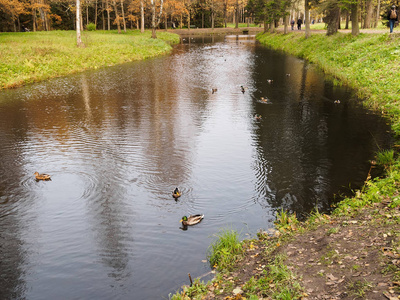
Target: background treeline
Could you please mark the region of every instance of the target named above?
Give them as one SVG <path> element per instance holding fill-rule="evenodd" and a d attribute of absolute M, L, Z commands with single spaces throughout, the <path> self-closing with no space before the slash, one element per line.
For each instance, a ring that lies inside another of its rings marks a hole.
<path fill-rule="evenodd" d="M 361 28 L 377 27 L 391 5 L 397 5 L 399 0 L 392 1 L 386 0 L 312 0 L 304 2 L 304 0 L 148 0 L 82 0 L 81 5 L 81 28 L 91 30 L 132 29 L 151 28 L 152 10 L 154 6 L 161 14 L 159 28 L 179 28 L 196 27 L 200 28 L 225 27 L 230 23 L 264 24 L 270 27 L 273 23 L 275 27 L 282 24 L 286 21 L 309 18 L 310 22 L 333 22 L 333 26 L 340 27 L 341 20 L 345 20 L 347 28 L 352 17 L 361 23 Z M 76 5 L 75 1 L 59 0 L 0 0 L 0 31 L 23 31 L 27 29 L 32 31 L 65 30 L 76 30 Z M 358 14 L 353 14 L 355 9 Z"/>

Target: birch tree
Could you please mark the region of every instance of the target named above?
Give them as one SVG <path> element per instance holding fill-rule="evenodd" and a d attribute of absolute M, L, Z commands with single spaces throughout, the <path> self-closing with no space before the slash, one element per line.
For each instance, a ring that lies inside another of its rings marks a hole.
<path fill-rule="evenodd" d="M 163 7 L 163 0 L 160 0 L 159 5 L 157 0 L 151 0 L 152 17 L 151 21 L 152 33 L 152 38 L 154 39 L 158 38 L 156 36 L 156 28 L 159 26 L 161 19 Z M 157 8 L 157 6 L 159 6 L 159 10 L 158 14 L 156 14 Z"/>
<path fill-rule="evenodd" d="M 76 0 L 76 25 L 77 43 L 77 47 L 83 47 L 85 46 L 82 41 L 81 38 L 81 14 L 80 10 L 81 10 L 80 0 Z"/>

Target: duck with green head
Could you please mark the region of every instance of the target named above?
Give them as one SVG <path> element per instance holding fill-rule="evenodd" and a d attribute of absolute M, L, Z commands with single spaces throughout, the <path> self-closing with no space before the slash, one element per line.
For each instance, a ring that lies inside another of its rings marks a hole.
<path fill-rule="evenodd" d="M 189 226 L 197 224 L 204 218 L 204 214 L 199 214 L 195 215 L 190 215 L 189 217 L 185 216 L 184 215 L 180 221 L 185 226 Z"/>

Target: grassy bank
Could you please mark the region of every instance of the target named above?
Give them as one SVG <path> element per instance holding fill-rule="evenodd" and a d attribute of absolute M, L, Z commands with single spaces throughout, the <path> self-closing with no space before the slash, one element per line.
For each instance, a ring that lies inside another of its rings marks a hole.
<path fill-rule="evenodd" d="M 358 91 L 360 96 L 365 99 L 365 105 L 376 110 L 380 110 L 391 119 L 396 136 L 400 134 L 400 107 L 399 103 L 400 83 L 400 38 L 386 34 L 361 34 L 357 37 L 340 33 L 330 37 L 323 35 L 316 34 L 307 39 L 304 38 L 304 34 L 264 34 L 257 36 L 261 43 L 308 60 L 318 66 L 328 74 L 333 76 L 337 79 L 337 83 L 342 83 L 351 87 Z"/>
<path fill-rule="evenodd" d="M 305 222 L 299 223 L 295 217 L 283 211 L 277 215 L 275 235 L 260 231 L 258 238 L 237 243 L 238 238 L 233 238 L 231 232 L 218 234 L 216 242 L 210 246 L 209 260 L 211 265 L 217 269 L 217 275 L 212 281 L 205 283 L 197 280 L 190 286 L 186 286 L 170 298 L 174 300 L 185 299 L 400 299 L 400 161 L 397 156 L 397 141 L 393 149 L 377 154 L 376 163 L 386 170 L 385 177 L 367 180 L 364 187 L 355 193 L 354 197 L 348 198 L 339 203 L 332 215 L 328 216 L 314 212 Z M 263 43 L 271 47 L 311 61 L 333 77 L 337 84 L 346 84 L 358 91 L 365 100 L 365 105 L 382 113 L 391 120 L 394 133 L 398 137 L 400 133 L 400 63 L 400 43 L 398 38 L 387 35 L 361 35 L 357 37 L 340 34 L 330 37 L 318 34 L 306 40 L 302 34 L 262 34 L 257 37 Z"/>
<path fill-rule="evenodd" d="M 76 33 L 72 31 L 52 31 L 46 32 L 0 33 L 0 89 L 16 87 L 28 83 L 40 81 L 55 77 L 62 76 L 90 69 L 94 69 L 152 57 L 166 53 L 172 49 L 170 44 L 179 42 L 179 35 L 163 32 L 157 32 L 158 39 L 150 39 L 151 33 L 146 31 L 143 35 L 138 31 L 130 31 L 120 34 L 115 31 L 100 31 L 84 32 L 81 36 L 86 48 L 76 48 Z"/>

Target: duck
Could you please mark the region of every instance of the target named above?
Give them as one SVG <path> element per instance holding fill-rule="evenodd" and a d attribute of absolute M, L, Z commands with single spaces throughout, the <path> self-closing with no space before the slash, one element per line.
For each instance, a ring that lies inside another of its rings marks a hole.
<path fill-rule="evenodd" d="M 270 85 L 273 81 L 272 79 L 267 79 L 267 81 Z"/>
<path fill-rule="evenodd" d="M 181 196 L 181 192 L 177 186 L 173 192 L 172 191 L 172 196 L 177 199 L 178 198 Z"/>
<path fill-rule="evenodd" d="M 217 88 L 213 88 L 212 90 L 212 94 L 215 94 L 213 93 L 217 92 Z"/>
<path fill-rule="evenodd" d="M 262 96 L 260 100 L 264 103 L 268 103 L 270 101 L 266 98 L 263 97 Z"/>
<path fill-rule="evenodd" d="M 286 76 L 289 77 L 292 75 L 289 73 L 287 73 Z"/>
<path fill-rule="evenodd" d="M 257 120 L 261 120 L 262 116 L 258 114 L 256 114 L 254 118 Z"/>
<path fill-rule="evenodd" d="M 340 100 L 335 100 L 334 103 L 336 104 L 340 104 Z"/>
<path fill-rule="evenodd" d="M 242 93 L 245 93 L 245 89 L 242 85 L 241 87 L 240 85 Z"/>
<path fill-rule="evenodd" d="M 190 215 L 189 217 L 185 216 L 184 215 L 180 221 L 185 226 L 189 226 L 197 224 L 204 218 L 204 214 L 199 214 L 195 215 Z"/>
<path fill-rule="evenodd" d="M 34 173 L 34 174 L 36 178 L 37 181 L 42 180 L 46 180 L 44 181 L 51 180 L 51 176 L 47 174 L 40 174 L 37 172 Z"/>

